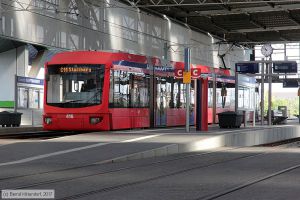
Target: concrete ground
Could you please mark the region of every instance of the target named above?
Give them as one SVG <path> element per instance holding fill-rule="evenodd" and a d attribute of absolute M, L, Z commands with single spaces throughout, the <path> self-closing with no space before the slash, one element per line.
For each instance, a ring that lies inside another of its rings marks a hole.
<path fill-rule="evenodd" d="M 259 142 L 281 138 L 290 134 L 290 136 L 297 135 L 299 126 L 295 124 L 290 126 L 256 127 L 250 127 L 238 129 L 221 129 L 212 126 L 208 132 L 197 132 L 192 128 L 190 133 L 185 133 L 184 128 L 151 129 L 93 133 L 75 135 L 50 139 L 0 139 L 0 189 L 55 189 L 55 199 L 147 199 L 249 199 L 297 199 L 299 195 L 299 170 L 300 158 L 298 145 L 278 147 L 247 147 L 245 140 Z"/>
<path fill-rule="evenodd" d="M 76 159 L 75 155 L 48 158 L 24 163 L 1 166 L 0 189 L 55 189 L 55 199 L 122 199 L 126 200 L 155 199 L 176 199 L 180 200 L 185 199 L 277 199 L 297 199 L 300 194 L 298 189 L 300 185 L 299 181 L 300 175 L 298 168 L 275 176 L 265 180 L 260 180 L 283 170 L 300 164 L 299 147 L 279 148 L 247 147 L 243 148 L 220 148 L 209 151 L 196 152 L 122 162 L 102 164 L 97 164 L 86 158 L 88 154 L 96 158 L 101 152 L 86 151 L 86 155 L 78 154 Z M 232 192 L 226 192 L 245 184 L 245 187 Z M 247 184 L 258 180 L 259 182 L 247 186 Z M 222 195 L 218 198 L 214 198 L 216 194 Z"/>

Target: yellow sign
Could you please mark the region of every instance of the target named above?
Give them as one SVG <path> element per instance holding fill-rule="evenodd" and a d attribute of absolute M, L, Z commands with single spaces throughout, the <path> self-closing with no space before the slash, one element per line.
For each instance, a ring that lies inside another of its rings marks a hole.
<path fill-rule="evenodd" d="M 187 72 L 183 72 L 183 83 L 186 84 L 190 84 L 191 82 L 191 72 L 189 71 Z"/>
<path fill-rule="evenodd" d="M 92 71 L 90 67 L 60 67 L 60 73 L 90 73 Z"/>

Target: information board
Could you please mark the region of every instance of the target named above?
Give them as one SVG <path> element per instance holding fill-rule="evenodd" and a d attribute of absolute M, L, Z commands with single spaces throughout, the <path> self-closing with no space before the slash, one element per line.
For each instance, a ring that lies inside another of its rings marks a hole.
<path fill-rule="evenodd" d="M 241 73 L 249 73 L 254 74 L 259 72 L 259 64 L 257 63 L 236 63 L 235 66 L 236 72 Z"/>
<path fill-rule="evenodd" d="M 297 65 L 296 61 L 292 62 L 274 62 L 273 65 L 273 73 L 297 73 L 298 69 L 297 70 Z"/>
<path fill-rule="evenodd" d="M 283 80 L 283 88 L 298 88 L 298 81 L 296 80 L 291 80 L 285 79 L 287 80 Z"/>

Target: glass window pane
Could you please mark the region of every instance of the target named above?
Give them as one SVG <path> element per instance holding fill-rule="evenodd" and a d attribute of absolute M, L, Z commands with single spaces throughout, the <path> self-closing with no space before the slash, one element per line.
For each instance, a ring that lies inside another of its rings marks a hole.
<path fill-rule="evenodd" d="M 52 66 L 48 66 L 48 75 L 49 77 L 47 81 L 47 102 L 49 105 L 61 107 L 82 107 L 101 104 L 102 100 L 102 96 L 104 79 L 104 65 L 68 65 L 58 66 L 54 65 Z"/>
<path fill-rule="evenodd" d="M 26 88 L 18 88 L 18 107 L 21 108 L 28 108 L 28 89 Z"/>

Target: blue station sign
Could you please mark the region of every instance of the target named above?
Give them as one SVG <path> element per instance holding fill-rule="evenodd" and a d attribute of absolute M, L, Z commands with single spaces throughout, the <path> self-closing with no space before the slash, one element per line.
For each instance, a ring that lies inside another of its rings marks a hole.
<path fill-rule="evenodd" d="M 40 85 L 44 85 L 44 80 L 42 79 L 33 78 L 29 77 L 17 76 L 17 82 L 20 83 L 29 84 Z"/>

